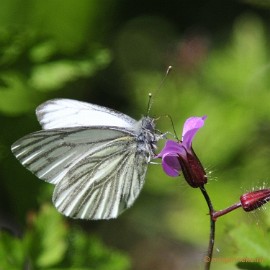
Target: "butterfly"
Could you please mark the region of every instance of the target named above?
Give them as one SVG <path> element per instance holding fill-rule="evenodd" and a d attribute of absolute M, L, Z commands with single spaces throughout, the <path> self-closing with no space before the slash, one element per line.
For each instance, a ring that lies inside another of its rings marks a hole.
<path fill-rule="evenodd" d="M 13 153 L 20 162 L 40 179 L 55 185 L 52 200 L 58 211 L 65 215 L 73 218 L 88 219 L 108 219 L 115 218 L 132 205 L 143 187 L 148 164 L 154 156 L 157 141 L 163 138 L 163 134 L 155 131 L 155 120 L 147 115 L 138 121 L 124 114 L 108 108 L 84 102 L 68 99 L 54 99 L 46 102 L 37 107 L 36 112 L 37 118 L 43 129 L 25 136 L 14 143 L 11 148 Z"/>

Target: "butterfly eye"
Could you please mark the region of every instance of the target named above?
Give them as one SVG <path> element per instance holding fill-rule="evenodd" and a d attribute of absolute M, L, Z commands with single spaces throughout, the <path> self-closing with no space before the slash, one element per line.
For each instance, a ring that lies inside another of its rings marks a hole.
<path fill-rule="evenodd" d="M 155 129 L 155 124 L 153 119 L 149 117 L 144 117 L 142 120 L 142 125 L 143 129 L 153 132 Z"/>

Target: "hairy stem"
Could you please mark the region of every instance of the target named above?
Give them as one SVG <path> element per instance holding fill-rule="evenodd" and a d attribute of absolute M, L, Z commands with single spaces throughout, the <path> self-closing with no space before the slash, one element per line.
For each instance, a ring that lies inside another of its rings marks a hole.
<path fill-rule="evenodd" d="M 211 265 L 212 258 L 213 252 L 214 243 L 215 239 L 215 223 L 216 219 L 213 218 L 213 214 L 215 213 L 211 200 L 204 186 L 203 185 L 200 189 L 205 199 L 208 206 L 210 218 L 210 231 L 208 248 L 206 257 L 205 258 L 205 270 L 209 270 Z"/>

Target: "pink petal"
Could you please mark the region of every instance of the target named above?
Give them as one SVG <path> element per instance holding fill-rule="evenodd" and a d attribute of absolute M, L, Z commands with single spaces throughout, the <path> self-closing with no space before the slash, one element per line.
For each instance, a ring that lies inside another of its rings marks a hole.
<path fill-rule="evenodd" d="M 181 167 L 179 162 L 178 157 L 175 153 L 175 155 L 168 154 L 165 154 L 162 159 L 162 165 L 163 169 L 168 176 L 174 177 L 179 176 L 179 175 L 181 171 Z"/>
<path fill-rule="evenodd" d="M 171 140 L 167 140 L 165 145 L 161 152 L 157 155 L 158 158 L 162 158 L 164 155 L 178 153 L 180 152 L 182 147 L 181 144 Z"/>
<path fill-rule="evenodd" d="M 182 136 L 183 145 L 188 149 L 192 148 L 191 147 L 192 141 L 195 135 L 200 128 L 203 127 L 204 123 L 204 119 L 205 120 L 207 116 L 202 116 L 204 117 L 191 117 L 186 120 L 184 124 Z"/>

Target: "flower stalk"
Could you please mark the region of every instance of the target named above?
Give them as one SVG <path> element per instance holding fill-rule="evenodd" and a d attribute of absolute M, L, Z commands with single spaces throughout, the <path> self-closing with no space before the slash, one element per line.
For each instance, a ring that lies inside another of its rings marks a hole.
<path fill-rule="evenodd" d="M 212 219 L 214 211 L 215 212 L 210 198 L 204 186 L 203 185 L 200 189 L 204 197 L 207 204 L 209 210 L 210 220 L 210 231 L 208 247 L 207 252 L 207 258 L 209 259 L 205 261 L 205 270 L 209 270 L 211 266 L 212 257 L 213 255 L 213 251 L 215 239 L 215 225 L 216 219 Z"/>
<path fill-rule="evenodd" d="M 225 209 L 217 211 L 214 211 L 212 214 L 212 219 L 216 221 L 218 217 L 222 216 L 242 206 L 240 201 L 239 203 L 238 201 L 238 203 L 231 205 L 233 206 L 228 207 Z"/>

